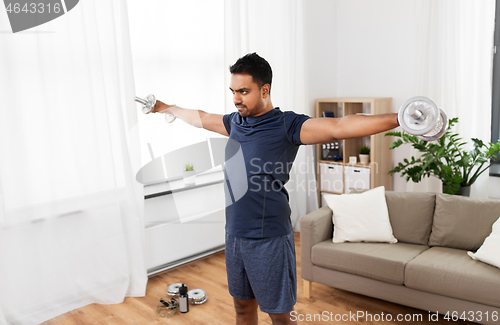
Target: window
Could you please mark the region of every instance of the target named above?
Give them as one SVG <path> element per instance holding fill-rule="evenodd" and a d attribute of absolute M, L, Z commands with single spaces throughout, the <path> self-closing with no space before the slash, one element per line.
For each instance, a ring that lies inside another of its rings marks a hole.
<path fill-rule="evenodd" d="M 224 114 L 224 107 L 226 91 L 224 80 L 228 68 L 224 66 L 224 0 L 186 0 L 182 1 L 144 0 L 128 2 L 129 21 L 136 96 L 145 98 L 148 94 L 154 94 L 157 99 L 169 104 L 176 104 L 183 108 L 199 109 L 218 114 Z M 148 144 L 152 146 L 154 156 L 158 157 L 168 152 L 200 142 L 217 135 L 208 131 L 190 126 L 179 119 L 170 124 L 165 122 L 162 114 L 151 114 L 145 115 L 139 112 L 139 128 L 142 166 L 151 161 Z M 138 111 L 140 105 L 136 104 Z"/>
<path fill-rule="evenodd" d="M 492 117 L 491 142 L 496 143 L 500 138 L 500 57 L 499 53 L 500 49 L 500 0 L 496 0 L 495 26 L 494 43 L 494 55 L 493 64 L 492 107 Z M 500 162 L 498 162 L 490 168 L 490 176 L 495 176 L 500 177 Z"/>

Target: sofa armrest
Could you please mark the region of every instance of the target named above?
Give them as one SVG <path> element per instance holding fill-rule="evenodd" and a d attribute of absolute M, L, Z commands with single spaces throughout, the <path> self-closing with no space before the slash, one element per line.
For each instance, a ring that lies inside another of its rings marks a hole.
<path fill-rule="evenodd" d="M 300 240 L 301 262 L 301 278 L 312 282 L 312 272 L 311 251 L 313 245 L 333 237 L 332 210 L 327 206 L 325 206 L 308 214 L 300 220 Z"/>

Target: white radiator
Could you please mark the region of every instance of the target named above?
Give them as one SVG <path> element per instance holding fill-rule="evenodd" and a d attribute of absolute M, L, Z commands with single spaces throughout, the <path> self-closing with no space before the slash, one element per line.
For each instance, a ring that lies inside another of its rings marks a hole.
<path fill-rule="evenodd" d="M 149 276 L 169 268 L 214 252 L 224 248 L 225 232 L 224 189 L 220 174 L 218 179 L 211 179 L 205 184 L 191 188 L 169 191 L 150 191 L 150 193 L 158 193 L 147 196 L 145 202 L 145 260 Z"/>
<path fill-rule="evenodd" d="M 150 275 L 160 269 L 166 269 L 171 264 L 194 257 L 197 255 L 219 250 L 224 246 L 224 239 L 225 234 L 224 229 L 225 220 L 224 211 L 222 210 L 201 218 L 183 223 L 179 221 L 147 228 L 145 234 L 145 254 L 146 266 Z"/>

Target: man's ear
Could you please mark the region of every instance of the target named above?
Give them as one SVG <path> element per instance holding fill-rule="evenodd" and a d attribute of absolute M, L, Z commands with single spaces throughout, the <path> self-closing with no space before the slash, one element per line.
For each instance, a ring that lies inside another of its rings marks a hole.
<path fill-rule="evenodd" d="M 269 96 L 270 92 L 270 84 L 264 84 L 261 89 L 262 89 L 262 94 L 264 98 L 267 98 Z"/>

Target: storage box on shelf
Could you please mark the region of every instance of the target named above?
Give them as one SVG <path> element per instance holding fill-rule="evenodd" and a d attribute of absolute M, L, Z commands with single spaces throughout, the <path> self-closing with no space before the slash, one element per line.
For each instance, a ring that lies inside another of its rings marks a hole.
<path fill-rule="evenodd" d="M 333 141 L 326 144 L 317 144 L 318 197 L 321 203 L 323 192 L 337 194 L 350 193 L 352 189 L 368 189 L 383 185 L 388 190 L 392 190 L 392 180 L 388 173 L 392 167 L 392 155 L 389 148 L 391 140 L 382 133 L 366 137 Z M 323 117 L 327 115 L 337 117 L 352 115 L 374 115 L 392 113 L 392 98 L 328 98 L 316 100 L 316 117 Z M 367 165 L 358 163 L 349 163 L 349 157 L 355 157 L 359 162 L 359 149 L 363 146 L 370 146 L 370 160 Z"/>

